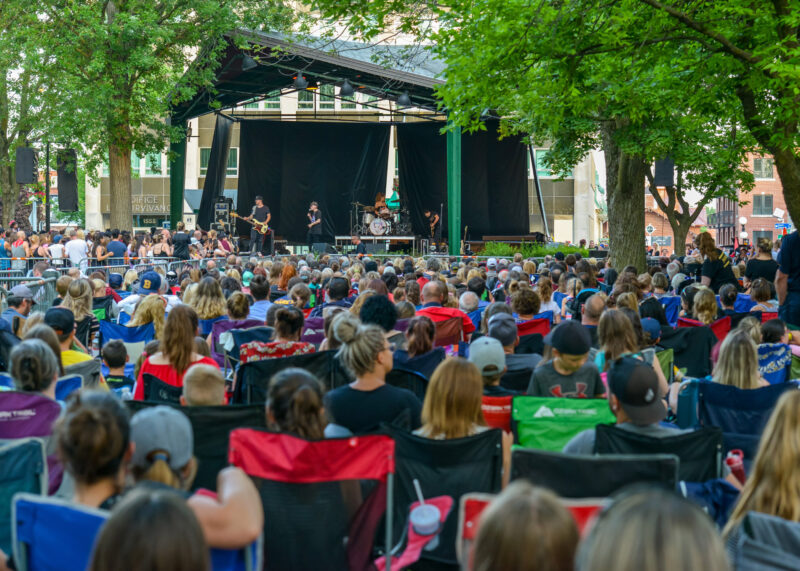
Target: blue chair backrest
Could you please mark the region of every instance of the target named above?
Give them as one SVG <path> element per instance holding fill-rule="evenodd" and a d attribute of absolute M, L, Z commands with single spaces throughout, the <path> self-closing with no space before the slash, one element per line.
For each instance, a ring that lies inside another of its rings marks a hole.
<path fill-rule="evenodd" d="M 199 319 L 200 334 L 204 337 L 210 334 L 213 328 L 213 324 L 219 321 L 226 320 L 229 318 L 225 315 L 224 315 L 211 319 Z"/>
<path fill-rule="evenodd" d="M 567 295 L 568 294 L 557 291 L 553 291 L 552 298 L 555 303 L 560 307 L 562 306 L 562 302 L 565 297 L 567 297 Z"/>
<path fill-rule="evenodd" d="M 83 571 L 88 567 L 96 536 L 109 515 L 106 511 L 88 508 L 52 498 L 39 497 L 28 494 L 20 494 L 15 497 L 13 505 L 14 539 L 14 556 L 17 568 L 23 571 Z M 249 571 L 261 568 L 260 560 L 263 549 L 260 539 L 243 549 L 235 550 L 210 549 L 211 567 L 213 571 Z"/>
<path fill-rule="evenodd" d="M 734 303 L 734 310 L 738 313 L 742 313 L 749 312 L 751 308 L 757 304 L 748 294 L 739 293 Z"/>
<path fill-rule="evenodd" d="M 667 320 L 670 326 L 675 327 L 677 323 L 681 307 L 681 300 L 680 296 L 664 296 L 659 299 L 664 308 Z"/>
<path fill-rule="evenodd" d="M 126 312 L 124 311 L 120 311 L 118 317 L 118 324 L 120 325 L 124 325 L 131 321 L 132 316 Z"/>
<path fill-rule="evenodd" d="M 106 321 L 100 321 L 100 340 L 101 348 L 107 341 L 116 339 L 121 340 L 127 349 L 130 362 L 136 362 L 143 351 L 145 345 L 149 342 L 155 339 L 155 332 L 153 323 L 131 327 Z M 120 315 L 124 315 L 123 311 Z"/>
<path fill-rule="evenodd" d="M 81 389 L 83 384 L 83 377 L 80 375 L 68 375 L 70 376 L 65 376 L 58 379 L 56 385 L 56 400 L 64 401 L 74 392 Z"/>
<path fill-rule="evenodd" d="M 550 310 L 534 315 L 533 319 L 538 319 L 547 318 L 550 322 L 551 327 L 553 325 L 554 317 L 553 311 Z"/>
<path fill-rule="evenodd" d="M 5 373 L 0 373 L 0 387 L 4 387 L 14 389 L 15 385 L 12 377 Z"/>
<path fill-rule="evenodd" d="M 255 341 L 266 343 L 272 341 L 274 334 L 274 328 L 266 326 L 245 329 L 235 329 L 230 332 L 234 339 L 234 347 L 230 353 L 233 358 L 238 360 L 240 352 L 241 345 Z"/>
<path fill-rule="evenodd" d="M 782 343 L 763 343 L 758 346 L 759 370 L 764 379 L 772 385 L 783 383 L 790 379 L 792 356 L 791 348 L 787 345 Z"/>
<path fill-rule="evenodd" d="M 48 477 L 44 443 L 41 439 L 33 438 L 25 438 L 0 446 L 0 497 L 0 549 L 7 554 L 11 553 L 12 547 L 12 515 L 11 508 L 14 495 L 21 492 L 43 495 L 48 492 Z"/>

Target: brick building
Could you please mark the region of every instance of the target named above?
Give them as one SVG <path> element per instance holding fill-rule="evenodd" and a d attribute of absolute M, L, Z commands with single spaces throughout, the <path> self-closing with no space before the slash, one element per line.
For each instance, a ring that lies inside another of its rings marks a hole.
<path fill-rule="evenodd" d="M 716 213 L 710 217 L 709 224 L 717 228 L 718 244 L 724 246 L 732 246 L 736 237 L 742 243 L 741 234 L 744 230 L 747 234 L 746 242 L 750 243 L 761 237 L 766 237 L 773 240 L 783 232 L 774 226 L 780 223 L 791 223 L 786 207 L 781 183 L 771 157 L 767 156 L 752 155 L 748 157 L 749 169 L 754 173 L 755 185 L 751 193 L 740 193 L 739 200 L 748 202 L 741 206 L 729 199 L 716 199 Z M 746 219 L 744 227 L 739 221 L 742 217 Z"/>
<path fill-rule="evenodd" d="M 647 235 L 649 239 L 648 245 L 658 245 L 662 250 L 666 249 L 670 254 L 677 251 L 679 255 L 684 252 L 685 246 L 677 249 L 674 240 L 674 236 L 666 214 L 661 210 L 650 192 L 646 188 L 645 201 L 645 228 L 652 227 L 654 230 L 652 234 Z M 705 210 L 698 215 L 687 236 L 687 243 L 691 243 L 696 235 L 700 233 L 707 224 Z M 659 191 L 664 201 L 668 201 L 665 191 L 659 188 Z M 714 234 L 712 227 L 707 229 Z"/>

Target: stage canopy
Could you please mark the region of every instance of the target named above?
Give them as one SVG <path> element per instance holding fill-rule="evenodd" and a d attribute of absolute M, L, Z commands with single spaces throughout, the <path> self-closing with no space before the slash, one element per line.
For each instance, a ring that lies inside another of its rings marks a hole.
<path fill-rule="evenodd" d="M 241 153 L 238 206 L 239 214 L 247 215 L 254 196 L 261 193 L 274 213 L 277 233 L 295 242 L 305 239 L 305 214 L 310 200 L 318 200 L 326 218 L 325 235 L 349 233 L 351 201 L 370 203 L 385 186 L 390 125 L 397 125 L 401 177 L 400 198 L 410 210 L 415 233 L 427 234 L 420 208 L 436 210 L 444 203 L 451 253 L 456 253 L 463 229 L 462 212 L 472 235 L 487 233 L 527 234 L 527 181 L 524 144 L 518 137 L 498 141 L 494 130 L 463 137 L 463 165 L 462 170 L 462 138 L 458 128 L 441 135 L 447 117 L 438 108 L 434 89 L 445 66 L 418 46 L 373 45 L 317 38 L 300 38 L 242 30 L 230 34 L 212 85 L 172 108 L 172 125 L 185 124 L 188 120 L 214 111 L 218 116 L 198 223 L 205 228 L 210 222 L 211 205 L 222 192 L 232 123 L 241 121 Z M 357 124 L 340 114 L 279 116 L 256 119 L 236 115 L 231 110 L 244 103 L 268 97 L 278 90 L 283 94 L 296 91 L 292 83 L 299 70 L 313 84 L 334 84 L 340 87 L 346 79 L 357 91 L 395 102 L 406 92 L 412 100 L 413 109 L 395 106 L 390 115 L 376 111 L 374 118 Z M 182 213 L 186 142 L 172 144 L 171 187 L 171 210 L 173 226 Z M 462 199 L 462 177 L 465 191 Z"/>

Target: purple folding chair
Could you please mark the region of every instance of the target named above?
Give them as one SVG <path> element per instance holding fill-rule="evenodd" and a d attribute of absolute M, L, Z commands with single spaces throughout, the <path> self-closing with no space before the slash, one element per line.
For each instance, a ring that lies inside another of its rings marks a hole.
<path fill-rule="evenodd" d="M 324 329 L 324 318 L 322 317 L 305 318 L 303 333 L 302 332 L 301 341 L 311 343 L 318 347 L 325 338 Z"/>
<path fill-rule="evenodd" d="M 51 448 L 50 442 L 54 423 L 61 413 L 61 406 L 55 401 L 38 394 L 16 391 L 2 391 L 0 395 L 0 441 L 12 441 L 24 438 L 35 437 L 42 438 L 45 442 L 48 455 L 48 471 L 50 486 L 50 494 L 54 493 L 60 486 L 63 474 L 63 468 Z"/>

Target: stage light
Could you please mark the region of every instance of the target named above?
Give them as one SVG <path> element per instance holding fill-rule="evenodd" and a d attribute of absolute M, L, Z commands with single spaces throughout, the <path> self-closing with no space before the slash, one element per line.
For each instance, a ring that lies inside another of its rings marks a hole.
<path fill-rule="evenodd" d="M 293 84 L 295 88 L 300 89 L 304 89 L 308 86 L 308 82 L 304 76 L 303 76 L 301 71 L 298 71 L 296 76 L 294 78 L 294 82 Z"/>
<path fill-rule="evenodd" d="M 397 99 L 397 104 L 402 107 L 409 107 L 413 104 L 410 97 L 408 91 L 404 91 Z"/>
<path fill-rule="evenodd" d="M 246 54 L 243 54 L 241 67 L 242 71 L 249 71 L 259 66 L 255 59 L 250 56 Z"/>
<path fill-rule="evenodd" d="M 349 97 L 353 95 L 355 91 L 353 87 L 347 79 L 345 79 L 340 90 L 340 97 Z"/>

